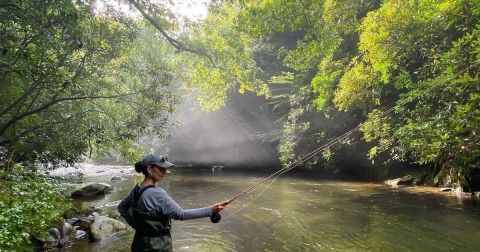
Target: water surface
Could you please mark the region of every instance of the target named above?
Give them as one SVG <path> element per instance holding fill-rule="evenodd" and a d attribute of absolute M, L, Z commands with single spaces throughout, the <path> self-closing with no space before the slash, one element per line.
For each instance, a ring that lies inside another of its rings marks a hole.
<path fill-rule="evenodd" d="M 261 186 L 251 194 L 234 202 L 222 213 L 223 219 L 219 224 L 212 224 L 208 218 L 185 221 L 172 221 L 174 251 L 480 251 L 480 206 L 477 201 L 467 200 L 441 195 L 424 190 L 413 190 L 397 189 L 377 184 L 285 177 L 280 178 L 270 185 Z M 240 190 L 252 185 L 263 177 L 236 173 L 217 173 L 185 171 L 172 171 L 159 186 L 163 188 L 184 208 L 203 207 L 233 196 Z M 110 182 L 111 174 L 105 175 L 100 174 L 86 179 L 90 181 L 102 181 L 113 185 L 115 190 L 104 198 L 95 201 L 78 203 L 83 207 L 96 206 L 102 208 L 105 214 L 116 215 L 116 205 L 143 177 L 130 175 L 122 182 Z M 76 245 L 65 251 L 128 251 L 134 233 L 130 230 L 115 235 L 99 242 L 76 241 Z M 264 191 L 259 197 L 254 196 Z"/>

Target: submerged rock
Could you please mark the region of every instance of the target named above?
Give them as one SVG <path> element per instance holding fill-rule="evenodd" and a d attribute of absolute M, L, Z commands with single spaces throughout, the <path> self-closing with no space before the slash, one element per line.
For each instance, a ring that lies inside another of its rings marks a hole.
<path fill-rule="evenodd" d="M 111 186 L 105 183 L 94 183 L 96 184 L 91 184 L 82 188 L 82 189 L 76 191 L 71 194 L 72 197 L 77 198 L 90 198 L 94 197 L 103 196 L 110 192 L 113 188 Z"/>
<path fill-rule="evenodd" d="M 119 176 L 115 176 L 111 178 L 111 181 L 113 182 L 122 181 L 126 179 L 124 178 Z"/>
<path fill-rule="evenodd" d="M 100 240 L 113 234 L 119 231 L 124 230 L 127 228 L 125 224 L 117 220 L 104 216 L 98 216 L 97 218 L 96 216 L 94 223 L 92 223 L 90 227 L 90 231 L 94 240 Z"/>

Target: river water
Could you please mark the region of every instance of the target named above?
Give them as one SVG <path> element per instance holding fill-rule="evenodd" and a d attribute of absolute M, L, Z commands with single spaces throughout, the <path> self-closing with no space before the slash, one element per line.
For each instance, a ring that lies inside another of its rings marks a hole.
<path fill-rule="evenodd" d="M 222 222 L 213 225 L 208 218 L 185 221 L 172 221 L 172 236 L 175 251 L 480 251 L 480 203 L 476 201 L 436 194 L 437 189 L 409 188 L 392 188 L 380 184 L 338 181 L 292 177 L 288 175 L 280 178 L 270 185 L 261 186 L 252 193 L 235 201 L 222 212 Z M 252 185 L 265 176 L 224 172 L 218 173 L 194 171 L 172 171 L 159 186 L 163 188 L 184 208 L 203 207 L 233 196 L 239 191 Z M 115 215 L 117 203 L 143 178 L 129 173 L 130 167 L 124 167 L 121 174 L 127 179 L 119 182 L 111 182 L 112 173 L 99 173 L 92 177 L 86 177 L 87 181 L 107 182 L 114 187 L 114 191 L 102 199 L 86 202 L 77 202 L 80 208 L 94 206 L 102 208 L 104 214 Z M 129 229 L 98 242 L 90 242 L 83 240 L 76 240 L 74 246 L 63 251 L 128 251 L 134 233 Z"/>

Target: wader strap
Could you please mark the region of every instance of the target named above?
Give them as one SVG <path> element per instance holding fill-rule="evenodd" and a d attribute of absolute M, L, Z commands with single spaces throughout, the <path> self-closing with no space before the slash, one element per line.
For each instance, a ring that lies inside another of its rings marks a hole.
<path fill-rule="evenodd" d="M 148 190 L 147 189 L 155 187 L 155 185 L 148 185 L 144 187 L 138 192 L 139 193 L 134 194 L 134 205 L 136 209 L 139 200 L 144 191 Z"/>

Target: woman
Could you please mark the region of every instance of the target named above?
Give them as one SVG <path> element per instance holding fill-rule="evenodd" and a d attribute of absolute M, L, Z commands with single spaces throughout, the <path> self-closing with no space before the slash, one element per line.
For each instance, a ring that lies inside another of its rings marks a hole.
<path fill-rule="evenodd" d="M 184 210 L 162 189 L 155 186 L 155 183 L 161 181 L 166 174 L 165 169 L 173 165 L 161 156 L 151 155 L 147 155 L 142 161 L 135 163 L 135 171 L 144 173 L 145 177 L 141 184 L 135 186 L 128 196 L 121 201 L 118 207 L 118 210 L 127 223 L 135 229 L 135 234 L 131 248 L 134 251 L 172 251 L 171 226 L 171 219 L 180 220 L 185 220 L 205 217 L 209 217 L 223 210 L 229 202 L 227 201 L 220 202 L 208 207 Z"/>

